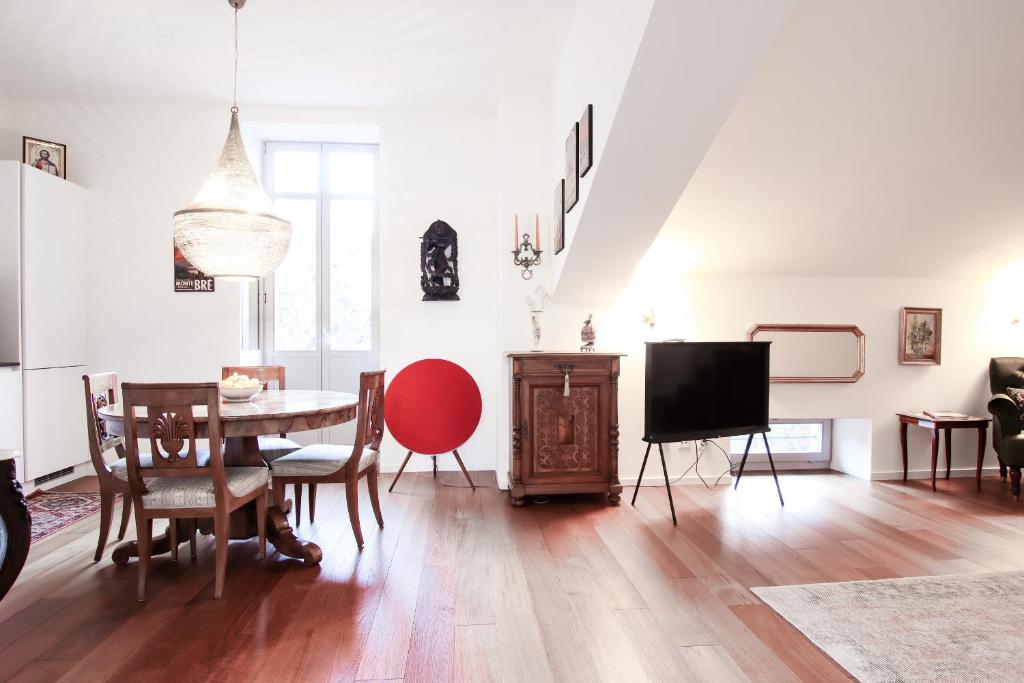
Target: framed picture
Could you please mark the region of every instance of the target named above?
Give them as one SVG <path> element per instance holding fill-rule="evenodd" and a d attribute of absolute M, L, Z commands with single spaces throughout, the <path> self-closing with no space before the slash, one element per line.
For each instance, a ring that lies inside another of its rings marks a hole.
<path fill-rule="evenodd" d="M 583 178 L 592 167 L 593 139 L 592 125 L 593 111 L 593 104 L 588 104 L 578 124 L 578 158 L 579 178 Z"/>
<path fill-rule="evenodd" d="M 187 260 L 179 249 L 175 245 L 174 250 L 174 292 L 214 292 L 215 280 L 200 271 Z"/>
<path fill-rule="evenodd" d="M 921 308 L 903 307 L 900 312 L 900 340 L 899 363 L 903 365 L 941 365 L 942 310 L 937 308 Z"/>
<path fill-rule="evenodd" d="M 554 245 L 554 253 L 558 255 L 564 248 L 565 237 L 564 226 L 564 196 L 565 180 L 561 178 L 556 185 L 554 193 L 554 214 L 553 219 L 554 233 L 553 237 Z"/>
<path fill-rule="evenodd" d="M 28 137 L 23 137 L 23 163 L 27 164 L 52 175 L 66 179 L 66 145 Z"/>
<path fill-rule="evenodd" d="M 567 139 L 565 152 L 566 168 L 564 198 L 564 210 L 567 214 L 577 204 L 579 187 L 578 158 L 579 123 L 575 122 Z"/>

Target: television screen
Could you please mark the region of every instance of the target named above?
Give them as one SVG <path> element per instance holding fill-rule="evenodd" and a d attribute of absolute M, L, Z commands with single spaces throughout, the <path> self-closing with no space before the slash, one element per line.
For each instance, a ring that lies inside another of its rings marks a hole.
<path fill-rule="evenodd" d="M 645 409 L 644 440 L 652 442 L 686 441 L 761 432 L 768 429 L 769 342 L 658 342 L 647 344 L 646 356 Z"/>

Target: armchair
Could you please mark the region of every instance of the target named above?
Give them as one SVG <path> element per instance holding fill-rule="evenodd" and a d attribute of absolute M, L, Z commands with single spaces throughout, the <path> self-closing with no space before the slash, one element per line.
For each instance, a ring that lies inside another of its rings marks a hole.
<path fill-rule="evenodd" d="M 990 388 L 993 395 L 988 404 L 988 410 L 993 416 L 993 445 L 998 455 L 1001 477 L 1005 482 L 1009 468 L 1013 495 L 1015 500 L 1020 500 L 1021 469 L 1024 465 L 1024 436 L 1021 432 L 1022 427 L 1019 406 L 1006 394 L 1009 388 L 1024 388 L 1024 357 L 997 357 L 991 359 L 989 369 Z"/>

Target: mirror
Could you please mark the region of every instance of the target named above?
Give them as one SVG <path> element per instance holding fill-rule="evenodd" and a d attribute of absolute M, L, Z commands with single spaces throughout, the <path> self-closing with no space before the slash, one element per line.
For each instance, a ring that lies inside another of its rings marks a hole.
<path fill-rule="evenodd" d="M 848 383 L 858 381 L 865 373 L 865 336 L 859 328 L 853 325 L 813 325 L 757 324 L 748 333 L 748 341 L 772 341 L 770 356 L 770 382 L 775 383 Z"/>

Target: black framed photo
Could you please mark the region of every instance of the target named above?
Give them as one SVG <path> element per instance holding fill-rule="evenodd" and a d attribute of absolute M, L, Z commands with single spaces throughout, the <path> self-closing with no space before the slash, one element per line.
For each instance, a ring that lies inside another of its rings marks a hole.
<path fill-rule="evenodd" d="M 564 210 L 567 214 L 577 204 L 579 185 L 578 160 L 579 122 L 575 122 L 566 141 L 566 168 L 564 196 Z"/>
<path fill-rule="evenodd" d="M 554 233 L 553 237 L 554 247 L 554 253 L 558 254 L 564 249 L 565 243 L 564 220 L 564 200 L 565 180 L 561 178 L 556 185 L 554 193 L 554 214 L 553 219 Z"/>
<path fill-rule="evenodd" d="M 66 179 L 66 145 L 34 138 L 23 136 L 23 163 L 27 164 L 49 174 Z"/>
<path fill-rule="evenodd" d="M 578 124 L 578 158 L 579 178 L 583 178 L 592 167 L 593 143 L 593 132 L 592 128 L 593 118 L 593 104 L 588 104 Z"/>

